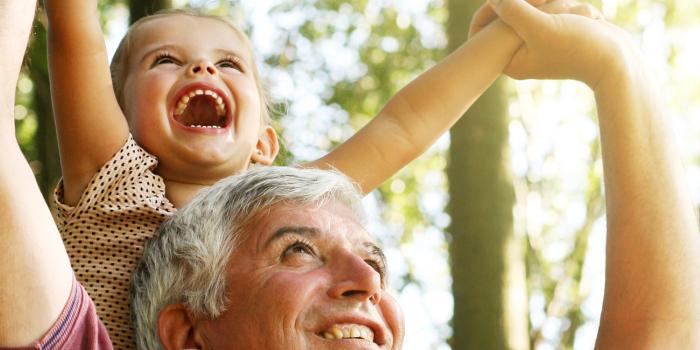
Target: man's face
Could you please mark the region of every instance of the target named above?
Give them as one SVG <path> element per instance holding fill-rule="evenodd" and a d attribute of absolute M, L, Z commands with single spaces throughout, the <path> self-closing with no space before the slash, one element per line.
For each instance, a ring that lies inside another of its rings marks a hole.
<path fill-rule="evenodd" d="M 232 254 L 227 278 L 229 287 L 227 311 L 216 319 L 203 321 L 196 331 L 203 349 L 400 349 L 403 336 L 403 316 L 395 300 L 384 288 L 385 263 L 383 254 L 349 209 L 339 203 L 331 203 L 323 206 L 290 204 L 277 205 L 245 232 L 241 243 Z"/>

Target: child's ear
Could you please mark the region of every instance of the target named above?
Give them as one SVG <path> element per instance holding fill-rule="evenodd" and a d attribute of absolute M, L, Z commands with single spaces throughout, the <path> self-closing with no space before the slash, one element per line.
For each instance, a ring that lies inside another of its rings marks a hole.
<path fill-rule="evenodd" d="M 279 146 L 277 135 L 273 127 L 268 125 L 263 128 L 261 132 L 255 149 L 251 158 L 252 163 L 267 165 L 271 165 L 278 154 Z"/>
<path fill-rule="evenodd" d="M 188 311 L 183 304 L 173 304 L 168 306 L 160 312 L 157 323 L 158 337 L 162 345 L 165 350 L 178 349 L 203 349 L 203 345 L 202 338 L 196 328 L 196 321 Z"/>

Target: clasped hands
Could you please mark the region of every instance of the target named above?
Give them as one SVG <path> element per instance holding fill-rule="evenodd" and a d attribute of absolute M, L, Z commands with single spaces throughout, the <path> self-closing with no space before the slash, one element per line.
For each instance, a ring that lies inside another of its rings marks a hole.
<path fill-rule="evenodd" d="M 572 0 L 489 0 L 473 16 L 469 34 L 471 38 L 493 21 L 500 20 L 510 27 L 523 41 L 523 45 L 517 51 L 504 71 L 506 75 L 516 79 L 572 79 L 582 81 L 595 90 L 604 79 L 613 79 L 620 74 L 626 74 L 635 64 L 639 56 L 637 50 L 628 38 L 627 33 L 606 21 L 600 11 L 591 5 Z"/>

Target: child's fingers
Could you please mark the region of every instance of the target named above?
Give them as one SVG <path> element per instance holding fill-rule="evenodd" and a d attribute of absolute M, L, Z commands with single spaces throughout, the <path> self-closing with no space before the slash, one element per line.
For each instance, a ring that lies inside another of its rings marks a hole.
<path fill-rule="evenodd" d="M 489 0 L 489 3 L 500 19 L 514 29 L 521 38 L 526 39 L 531 36 L 542 32 L 542 26 L 549 26 L 550 20 L 549 15 L 543 13 L 525 0 Z"/>

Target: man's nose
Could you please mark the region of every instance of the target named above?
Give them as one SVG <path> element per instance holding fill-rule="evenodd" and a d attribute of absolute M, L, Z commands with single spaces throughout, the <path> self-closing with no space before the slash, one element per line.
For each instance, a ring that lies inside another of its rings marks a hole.
<path fill-rule="evenodd" d="M 216 75 L 217 71 L 216 66 L 208 60 L 198 60 L 191 65 L 189 71 L 190 75 L 198 75 L 202 74 L 207 75 Z"/>
<path fill-rule="evenodd" d="M 368 300 L 373 304 L 378 304 L 381 300 L 382 284 L 380 274 L 360 256 L 351 252 L 344 252 L 342 257 L 336 260 L 333 267 L 334 281 L 333 286 L 329 289 L 328 293 L 331 298 L 342 299 L 352 299 L 361 302 Z"/>

